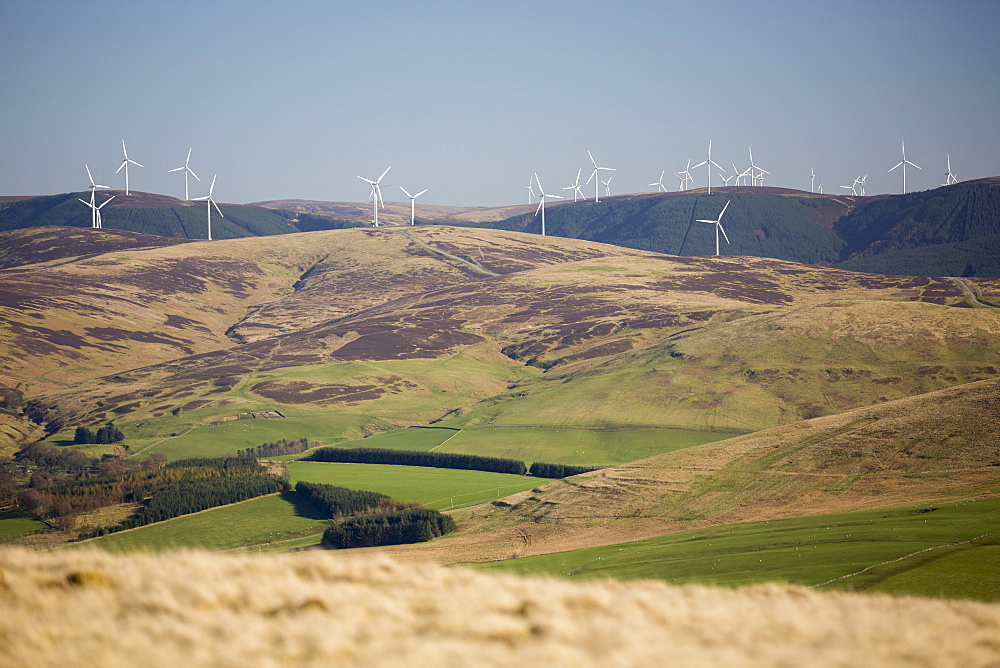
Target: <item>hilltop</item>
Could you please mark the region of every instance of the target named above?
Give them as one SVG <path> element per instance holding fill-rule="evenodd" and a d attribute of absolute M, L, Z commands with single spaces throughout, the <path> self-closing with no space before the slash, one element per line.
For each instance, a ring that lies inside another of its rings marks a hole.
<path fill-rule="evenodd" d="M 723 243 L 723 254 L 774 258 L 874 273 L 912 275 L 1000 277 L 1000 176 L 904 195 L 853 196 L 827 195 L 773 187 L 721 187 L 708 196 L 705 189 L 668 193 L 644 193 L 608 197 L 599 202 L 547 202 L 548 235 L 594 241 L 630 248 L 686 256 L 704 256 L 714 253 L 714 230 L 697 219 L 713 219 L 729 201 L 724 225 L 732 244 Z M 289 199 L 258 202 L 251 205 L 222 205 L 227 218 L 214 223 L 216 239 L 370 226 L 370 204 Z M 104 211 L 106 227 L 183 238 L 199 238 L 205 236 L 205 218 L 199 204 L 153 194 L 109 191 L 117 196 Z M 450 207 L 417 203 L 417 221 L 421 224 L 470 226 L 533 233 L 540 232 L 535 204 L 498 207 Z M 88 197 L 87 193 L 31 198 L 5 198 L 0 203 L 0 230 L 40 225 L 88 226 L 90 213 L 76 199 Z M 409 202 L 387 202 L 379 217 L 386 226 L 409 223 Z"/>

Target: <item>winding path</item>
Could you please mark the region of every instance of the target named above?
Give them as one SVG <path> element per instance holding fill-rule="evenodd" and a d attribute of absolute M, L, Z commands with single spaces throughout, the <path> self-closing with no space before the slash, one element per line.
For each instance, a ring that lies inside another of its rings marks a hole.
<path fill-rule="evenodd" d="M 1000 308 L 1000 306 L 998 306 L 980 301 L 976 294 L 966 282 L 959 278 L 952 278 L 966 294 L 973 303 L 978 306 L 988 308 Z"/>

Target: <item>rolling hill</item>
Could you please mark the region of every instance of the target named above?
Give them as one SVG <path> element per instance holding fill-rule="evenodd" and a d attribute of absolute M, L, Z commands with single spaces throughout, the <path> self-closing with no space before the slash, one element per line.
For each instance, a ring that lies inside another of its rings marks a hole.
<path fill-rule="evenodd" d="M 328 428 L 348 438 L 396 426 L 428 424 L 465 430 L 517 426 L 598 430 L 668 428 L 738 434 L 991 377 L 1000 365 L 995 347 L 1000 312 L 972 302 L 965 285 L 986 299 L 998 299 L 998 281 L 876 276 L 754 257 L 673 257 L 589 242 L 483 229 L 425 226 L 321 232 L 136 249 L 3 270 L 0 370 L 7 385 L 21 384 L 50 433 L 112 419 L 129 428 L 135 446 L 170 450 L 170 434 L 255 411 L 276 410 L 295 420 L 336 419 Z M 33 241 L 49 258 L 52 246 L 79 244 L 54 232 L 49 242 Z M 98 238 L 108 232 L 77 230 Z"/>

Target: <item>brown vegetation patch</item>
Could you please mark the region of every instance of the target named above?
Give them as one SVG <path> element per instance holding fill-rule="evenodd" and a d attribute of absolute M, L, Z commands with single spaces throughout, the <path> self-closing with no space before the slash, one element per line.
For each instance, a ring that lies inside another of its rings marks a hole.
<path fill-rule="evenodd" d="M 346 385 L 342 384 L 314 385 L 304 381 L 290 381 L 272 380 L 259 383 L 250 388 L 256 393 L 267 398 L 286 404 L 316 403 L 325 404 L 335 403 L 354 404 L 379 398 L 387 393 L 387 388 L 374 385 Z"/>

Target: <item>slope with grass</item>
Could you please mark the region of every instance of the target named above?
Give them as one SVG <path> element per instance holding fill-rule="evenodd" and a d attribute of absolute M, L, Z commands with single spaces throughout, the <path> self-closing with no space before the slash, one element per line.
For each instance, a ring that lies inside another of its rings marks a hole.
<path fill-rule="evenodd" d="M 492 560 L 564 551 L 741 522 L 783 519 L 890 506 L 896 504 L 1000 496 L 1000 380 L 988 380 L 763 431 L 723 441 L 690 447 L 628 464 L 575 476 L 505 499 L 503 507 L 480 508 L 459 515 L 461 535 L 411 554 L 448 561 Z"/>

